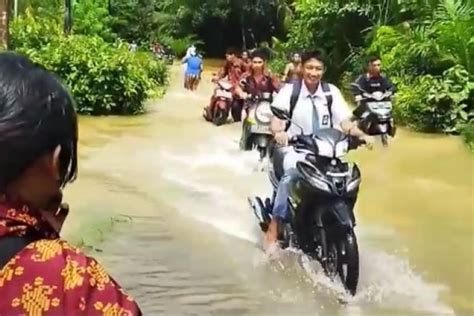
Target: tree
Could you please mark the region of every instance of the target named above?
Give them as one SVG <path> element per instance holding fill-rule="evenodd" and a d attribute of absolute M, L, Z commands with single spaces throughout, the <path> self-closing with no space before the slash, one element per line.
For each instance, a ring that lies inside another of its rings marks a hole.
<path fill-rule="evenodd" d="M 8 49 L 9 37 L 9 25 L 10 1 L 8 0 L 0 0 L 0 44 L 4 49 Z"/>

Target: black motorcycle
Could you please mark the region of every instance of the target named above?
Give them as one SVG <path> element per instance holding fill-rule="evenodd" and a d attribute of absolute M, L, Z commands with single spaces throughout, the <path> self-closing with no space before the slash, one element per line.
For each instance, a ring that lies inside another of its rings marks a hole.
<path fill-rule="evenodd" d="M 376 136 L 380 136 L 383 145 L 388 146 L 388 136 L 395 137 L 396 129 L 392 115 L 392 91 L 376 91 L 372 93 L 369 93 L 364 90 L 357 84 L 354 83 L 350 85 L 362 92 L 361 109 L 357 109 L 353 112 L 363 112 L 355 116 L 358 121 L 358 127 L 368 135 Z"/>
<path fill-rule="evenodd" d="M 298 179 L 292 183 L 291 192 L 289 200 L 290 210 L 289 218 L 284 221 L 280 222 L 278 236 L 280 242 L 283 248 L 290 247 L 296 247 L 315 260 L 319 261 L 328 277 L 334 280 L 338 275 L 349 293 L 355 296 L 359 277 L 359 256 L 357 240 L 354 230 L 356 222 L 353 210 L 357 199 L 361 177 L 360 170 L 356 164 L 346 162 L 342 159 L 348 151 L 356 148 L 365 143 L 357 138 L 348 136 L 337 129 L 323 129 L 312 135 L 300 135 L 291 140 L 290 144 L 298 152 L 307 154 L 305 160 L 299 161 L 296 165 L 300 175 Z M 267 198 L 264 203 L 260 197 L 249 198 L 249 202 L 260 223 L 261 229 L 266 232 L 272 216 L 272 210 L 275 196 L 275 192 L 272 199 Z M 271 158 L 270 179 L 276 192 L 279 180 L 283 174 L 283 153 L 276 148 Z M 289 113 L 272 107 L 272 112 L 280 119 L 289 120 Z"/>

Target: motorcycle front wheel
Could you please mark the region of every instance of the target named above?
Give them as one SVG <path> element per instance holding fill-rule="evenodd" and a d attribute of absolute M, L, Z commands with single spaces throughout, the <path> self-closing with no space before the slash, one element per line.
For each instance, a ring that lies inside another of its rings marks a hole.
<path fill-rule="evenodd" d="M 352 295 L 356 294 L 359 277 L 359 254 L 356 236 L 353 231 L 348 232 L 348 233 L 340 235 L 339 238 L 329 238 L 327 245 L 327 259 L 323 265 L 326 273 L 331 279 L 335 279 L 338 275 L 346 290 Z"/>
<path fill-rule="evenodd" d="M 213 123 L 217 126 L 220 126 L 226 123 L 228 114 L 226 110 L 218 107 L 216 106 L 218 108 L 216 108 L 213 119 Z"/>

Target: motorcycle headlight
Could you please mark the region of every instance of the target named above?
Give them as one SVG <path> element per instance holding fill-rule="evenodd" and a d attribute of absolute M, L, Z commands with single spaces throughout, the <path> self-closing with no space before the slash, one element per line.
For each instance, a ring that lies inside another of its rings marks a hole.
<path fill-rule="evenodd" d="M 266 124 L 270 123 L 273 114 L 271 110 L 271 104 L 268 102 L 262 102 L 256 107 L 255 114 L 255 115 L 257 119 L 260 123 Z"/>

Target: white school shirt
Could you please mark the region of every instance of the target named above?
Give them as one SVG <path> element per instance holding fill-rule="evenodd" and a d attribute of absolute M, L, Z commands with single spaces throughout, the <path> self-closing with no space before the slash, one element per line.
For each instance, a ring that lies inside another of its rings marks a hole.
<path fill-rule="evenodd" d="M 304 134 L 313 134 L 313 106 L 312 97 L 318 114 L 319 129 L 330 128 L 329 113 L 327 105 L 327 100 L 320 83 L 316 92 L 311 95 L 303 80 L 299 97 L 294 109 L 292 120 L 302 127 Z M 332 107 L 332 111 L 333 127 L 339 129 L 341 122 L 351 118 L 352 114 L 339 89 L 333 85 L 329 83 L 330 92 L 333 98 Z M 288 84 L 281 89 L 275 98 L 272 105 L 283 110 L 290 111 L 290 101 L 293 89 L 293 84 Z M 291 124 L 287 132 L 290 137 L 301 134 L 301 129 L 294 124 Z"/>

